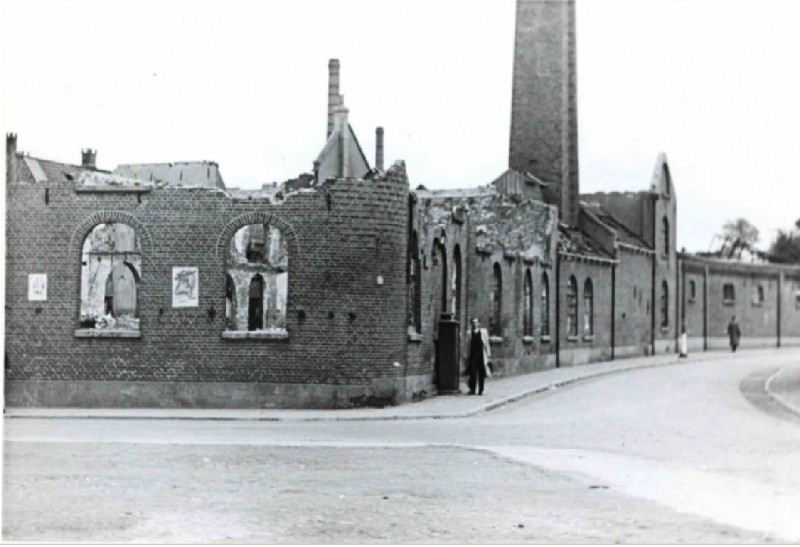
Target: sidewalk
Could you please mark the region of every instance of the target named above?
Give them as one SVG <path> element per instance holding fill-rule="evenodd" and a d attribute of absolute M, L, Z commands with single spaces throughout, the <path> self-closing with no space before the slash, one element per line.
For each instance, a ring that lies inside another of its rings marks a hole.
<path fill-rule="evenodd" d="M 631 370 L 682 363 L 698 362 L 721 357 L 721 352 L 695 353 L 686 359 L 680 359 L 674 354 L 645 357 L 546 370 L 524 375 L 487 379 L 484 396 L 468 396 L 464 385 L 460 395 L 441 395 L 419 402 L 384 408 L 367 408 L 332 410 L 256 409 L 235 410 L 225 409 L 157 409 L 143 408 L 121 409 L 33 408 L 7 408 L 4 418 L 118 419 L 223 420 L 278 421 L 354 421 L 377 420 L 440 419 L 466 417 L 485 412 L 545 391 L 556 389 L 581 380 Z"/>

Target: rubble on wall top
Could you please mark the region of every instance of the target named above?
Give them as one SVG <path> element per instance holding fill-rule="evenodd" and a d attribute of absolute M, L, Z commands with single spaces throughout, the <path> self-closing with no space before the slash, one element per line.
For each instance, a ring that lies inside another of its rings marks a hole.
<path fill-rule="evenodd" d="M 569 226 L 560 222 L 558 227 L 560 235 L 558 242 L 558 250 L 562 252 L 591 257 L 610 258 L 615 258 L 603 250 L 599 245 L 595 244 L 589 236 L 577 227 L 573 226 Z"/>
<path fill-rule="evenodd" d="M 121 164 L 113 171 L 117 175 L 174 186 L 199 186 L 224 188 L 225 185 L 216 162 L 205 160 L 199 161 L 188 161 L 157 163 Z"/>
<path fill-rule="evenodd" d="M 78 185 L 90 187 L 94 186 L 117 187 L 136 187 L 149 188 L 158 187 L 154 182 L 144 181 L 134 178 L 126 177 L 111 173 L 92 171 L 83 171 L 77 176 L 76 181 Z"/>
<path fill-rule="evenodd" d="M 490 196 L 498 195 L 494 187 L 481 187 L 461 189 L 452 189 L 430 190 L 420 185 L 417 189 L 412 191 L 420 198 L 425 199 L 434 199 L 462 198 Z"/>

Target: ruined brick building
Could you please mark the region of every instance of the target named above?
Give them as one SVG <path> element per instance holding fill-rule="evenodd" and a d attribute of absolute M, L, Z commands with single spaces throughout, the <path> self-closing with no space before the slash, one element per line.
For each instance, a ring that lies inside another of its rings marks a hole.
<path fill-rule="evenodd" d="M 96 150 L 84 149 L 80 166 L 56 162 L 18 152 L 16 135 L 7 135 L 6 369 L 6 403 L 12 406 L 96 406 L 264 408 L 269 407 L 342 407 L 405 402 L 453 388 L 463 357 L 468 317 L 478 317 L 490 330 L 496 371 L 502 375 L 675 350 L 684 325 L 693 351 L 724 347 L 726 323 L 734 313 L 742 324 L 744 346 L 800 345 L 800 267 L 743 264 L 677 253 L 675 237 L 677 197 L 666 155 L 658 156 L 651 181 L 640 192 L 580 194 L 578 171 L 574 2 L 518 1 L 508 170 L 482 187 L 457 190 L 410 189 L 403 161 L 384 168 L 383 129 L 378 127 L 374 166 L 369 162 L 350 124 L 341 93 L 339 61 L 330 61 L 326 139 L 311 171 L 282 184 L 249 191 L 227 188 L 216 162 L 120 165 L 112 171 L 98 169 Z"/>

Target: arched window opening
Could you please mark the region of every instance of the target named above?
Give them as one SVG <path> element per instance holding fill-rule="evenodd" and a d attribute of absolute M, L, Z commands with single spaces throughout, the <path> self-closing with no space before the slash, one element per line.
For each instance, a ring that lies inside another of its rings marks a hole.
<path fill-rule="evenodd" d="M 543 272 L 542 277 L 541 302 L 541 336 L 550 336 L 549 321 L 549 311 L 550 307 L 549 290 L 549 280 L 547 274 Z"/>
<path fill-rule="evenodd" d="M 288 294 L 288 274 L 289 258 L 287 242 L 280 230 L 272 225 L 262 224 L 251 224 L 239 228 L 232 237 L 228 247 L 226 289 L 226 319 L 226 329 L 234 331 L 267 331 L 277 333 L 286 333 Z"/>
<path fill-rule="evenodd" d="M 460 246 L 456 245 L 454 248 L 453 259 L 453 272 L 452 295 L 451 311 L 456 319 L 461 318 L 461 296 L 462 274 L 461 253 Z"/>
<path fill-rule="evenodd" d="M 663 248 L 663 252 L 664 256 L 668 256 L 670 251 L 670 241 L 669 222 L 666 216 L 662 220 L 662 228 Z"/>
<path fill-rule="evenodd" d="M 496 262 L 493 267 L 493 285 L 490 294 L 490 303 L 492 313 L 489 328 L 490 333 L 494 336 L 502 336 L 502 274 L 500 265 Z"/>
<path fill-rule="evenodd" d="M 81 283 L 80 328 L 139 330 L 139 291 L 141 264 L 141 250 L 134 230 L 131 226 L 121 223 L 103 223 L 94 227 L 84 239 L 81 260 Z"/>
<path fill-rule="evenodd" d="M 668 285 L 666 281 L 662 281 L 661 293 L 660 310 L 661 327 L 665 328 L 669 327 L 669 310 Z"/>
<path fill-rule="evenodd" d="M 594 333 L 593 328 L 593 285 L 591 279 L 587 279 L 585 280 L 583 297 L 584 305 L 583 311 L 584 335 L 587 336 L 593 336 Z"/>
<path fill-rule="evenodd" d="M 525 274 L 523 296 L 523 336 L 533 336 L 533 312 L 534 306 L 533 297 L 533 286 L 531 273 L 529 269 L 527 269 Z"/>
<path fill-rule="evenodd" d="M 566 331 L 568 336 L 578 336 L 578 288 L 576 278 L 572 275 L 568 282 L 566 300 L 567 313 L 566 318 Z"/>

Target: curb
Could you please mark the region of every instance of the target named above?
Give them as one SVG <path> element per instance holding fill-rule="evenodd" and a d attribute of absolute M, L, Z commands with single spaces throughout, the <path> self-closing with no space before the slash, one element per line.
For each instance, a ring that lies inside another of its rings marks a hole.
<path fill-rule="evenodd" d="M 771 399 L 786 410 L 800 417 L 800 407 L 797 406 L 781 397 L 770 388 L 772 381 L 787 369 L 783 368 L 782 367 L 768 377 L 764 384 L 764 390 Z"/>
<path fill-rule="evenodd" d="M 573 377 L 528 389 L 478 406 L 468 410 L 458 412 L 431 414 L 370 416 L 309 416 L 305 417 L 277 416 L 204 416 L 200 415 L 194 416 L 180 415 L 176 416 L 140 415 L 112 415 L 108 416 L 87 414 L 83 415 L 23 415 L 5 414 L 5 419 L 36 419 L 143 420 L 204 421 L 298 422 L 399 421 L 452 419 L 465 418 L 491 411 L 536 395 L 582 381 L 624 372 L 677 364 L 687 363 L 675 357 L 675 359 L 663 362 L 651 363 L 602 371 L 579 374 Z"/>

